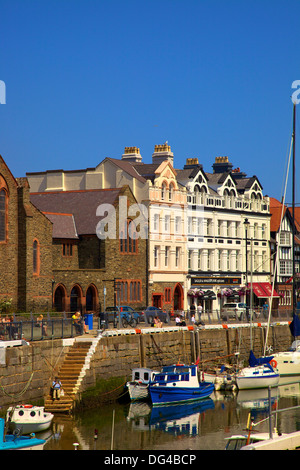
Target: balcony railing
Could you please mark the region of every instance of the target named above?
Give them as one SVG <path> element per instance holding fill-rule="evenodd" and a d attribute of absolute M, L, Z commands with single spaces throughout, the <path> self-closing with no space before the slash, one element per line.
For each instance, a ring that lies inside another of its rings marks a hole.
<path fill-rule="evenodd" d="M 222 196 L 212 195 L 205 193 L 199 193 L 192 195 L 187 195 L 188 204 L 195 205 L 202 205 L 206 207 L 216 208 L 222 208 L 233 209 L 238 211 L 261 212 L 269 213 L 269 198 L 257 199 L 250 199 L 246 197 L 242 196 L 234 197 L 236 196 Z"/>

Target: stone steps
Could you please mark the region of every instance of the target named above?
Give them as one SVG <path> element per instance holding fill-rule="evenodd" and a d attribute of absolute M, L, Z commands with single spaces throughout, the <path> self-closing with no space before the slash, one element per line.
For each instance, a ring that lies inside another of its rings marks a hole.
<path fill-rule="evenodd" d="M 85 374 L 85 370 L 89 367 L 89 361 L 100 338 L 89 339 L 87 338 L 83 340 L 77 339 L 70 348 L 57 375 L 61 381 L 64 392 L 64 396 L 57 400 L 53 401 L 50 394 L 45 397 L 45 410 L 54 413 L 70 413 L 73 408 L 75 399 L 80 386 L 81 381 Z"/>

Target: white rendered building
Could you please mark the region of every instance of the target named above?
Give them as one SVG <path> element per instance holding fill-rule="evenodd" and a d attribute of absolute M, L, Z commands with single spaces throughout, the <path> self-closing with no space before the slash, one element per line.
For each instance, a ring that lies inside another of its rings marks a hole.
<path fill-rule="evenodd" d="M 227 157 L 217 157 L 213 167 L 213 173 L 206 173 L 196 159 L 188 159 L 183 170 L 177 170 L 177 180 L 187 188 L 188 214 L 188 230 L 187 237 L 189 293 L 188 304 L 201 304 L 206 311 L 218 311 L 227 300 L 246 302 L 246 285 L 250 285 L 251 279 L 254 295 L 256 287 L 270 286 L 270 253 L 269 249 L 270 233 L 269 197 L 263 197 L 261 185 L 255 176 L 249 178 L 238 169 L 234 170 Z M 246 237 L 247 239 L 247 267 L 246 264 Z M 264 294 L 267 298 L 270 294 L 264 290 Z"/>

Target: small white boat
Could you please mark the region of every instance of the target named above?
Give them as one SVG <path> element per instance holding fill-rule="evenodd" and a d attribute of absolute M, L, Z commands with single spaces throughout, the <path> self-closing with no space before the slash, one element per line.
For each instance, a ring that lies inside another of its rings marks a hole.
<path fill-rule="evenodd" d="M 137 368 L 132 370 L 132 380 L 126 383 L 129 394 L 131 400 L 145 400 L 149 398 L 149 384 L 153 379 L 155 374 L 159 373 L 158 371 L 154 371 L 148 368 Z"/>
<path fill-rule="evenodd" d="M 276 386 L 279 381 L 279 374 L 277 370 L 274 370 L 270 364 L 263 364 L 252 367 L 250 366 L 242 369 L 237 373 L 236 378 L 237 387 L 241 390 L 249 389 L 266 388 L 270 386 Z"/>
<path fill-rule="evenodd" d="M 22 434 L 27 434 L 39 432 L 46 430 L 50 427 L 52 421 L 54 416 L 53 413 L 45 412 L 43 406 L 23 405 L 16 405 L 8 408 L 6 416 L 6 420 L 8 424 L 10 431 L 20 430 Z"/>

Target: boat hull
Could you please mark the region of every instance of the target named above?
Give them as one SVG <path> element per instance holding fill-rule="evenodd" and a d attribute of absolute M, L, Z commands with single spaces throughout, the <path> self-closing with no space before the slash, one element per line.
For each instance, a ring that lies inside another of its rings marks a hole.
<path fill-rule="evenodd" d="M 240 390 L 251 389 L 266 388 L 270 386 L 276 386 L 279 382 L 279 377 L 280 379 L 279 373 L 275 373 L 268 375 L 259 375 L 255 376 L 250 374 L 240 375 L 237 376 L 236 379 L 237 386 Z"/>
<path fill-rule="evenodd" d="M 10 431 L 14 431 L 17 429 L 19 429 L 23 435 L 32 433 L 36 433 L 44 431 L 48 429 L 51 425 L 54 415 L 51 413 L 44 411 L 44 407 L 39 406 L 25 405 L 17 405 L 14 407 L 10 407 L 8 408 L 6 417 L 8 425 Z"/>
<path fill-rule="evenodd" d="M 9 427 L 10 431 L 13 431 L 17 429 L 21 429 L 22 430 L 22 434 L 26 434 L 37 433 L 44 431 L 50 428 L 52 422 L 53 416 L 49 419 L 49 420 L 42 423 L 38 423 L 18 422 L 10 422 Z"/>
<path fill-rule="evenodd" d="M 149 390 L 151 399 L 153 406 L 176 403 L 185 402 L 189 402 L 198 400 L 209 397 L 213 392 L 215 388 L 213 384 L 205 382 L 201 382 L 200 387 L 177 387 L 150 385 Z"/>
<path fill-rule="evenodd" d="M 273 355 L 273 359 L 276 363 L 276 367 L 278 370 L 280 376 L 287 376 L 300 375 L 300 351 L 294 352 L 290 352 L 286 352 L 278 353 Z"/>
<path fill-rule="evenodd" d="M 131 382 L 133 383 L 128 382 L 130 383 L 127 383 L 128 392 L 131 400 L 145 400 L 149 399 L 149 384 L 142 384 Z"/>

